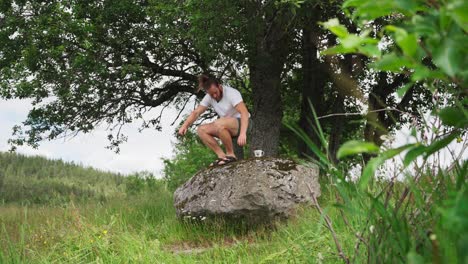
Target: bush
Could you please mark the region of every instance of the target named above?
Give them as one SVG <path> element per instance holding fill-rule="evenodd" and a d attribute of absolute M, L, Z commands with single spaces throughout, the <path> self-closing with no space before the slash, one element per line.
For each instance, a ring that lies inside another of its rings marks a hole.
<path fill-rule="evenodd" d="M 177 142 L 174 146 L 175 152 L 175 157 L 168 159 L 163 159 L 164 165 L 163 173 L 169 189 L 174 190 L 181 185 L 196 173 L 200 169 L 208 166 L 211 162 L 215 160 L 216 156 L 210 149 L 203 145 L 195 134 L 188 132 L 183 139 Z"/>
<path fill-rule="evenodd" d="M 152 173 L 148 172 L 140 172 L 135 174 L 127 176 L 125 179 L 126 193 L 132 195 L 139 194 L 143 192 L 148 192 L 152 193 L 160 190 L 160 189 L 164 184 L 163 180 L 157 179 Z"/>

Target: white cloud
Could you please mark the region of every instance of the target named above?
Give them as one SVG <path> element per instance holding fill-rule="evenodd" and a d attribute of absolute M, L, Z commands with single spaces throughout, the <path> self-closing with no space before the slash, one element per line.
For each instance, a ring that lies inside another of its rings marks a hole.
<path fill-rule="evenodd" d="M 116 154 L 111 150 L 104 148 L 108 145 L 107 132 L 104 127 L 99 128 L 88 134 L 82 134 L 70 139 L 42 142 L 38 149 L 34 149 L 30 147 L 24 146 L 18 148 L 18 153 L 29 155 L 39 155 L 54 159 L 61 159 L 97 168 L 126 174 L 137 171 L 149 171 L 159 176 L 163 168 L 163 164 L 160 158 L 172 156 L 172 142 L 175 141 L 174 134 L 176 127 L 170 125 L 177 115 L 176 111 L 172 109 L 167 109 L 162 120 L 162 132 L 148 129 L 138 133 L 141 122 L 137 122 L 129 125 L 123 129 L 123 133 L 128 137 L 128 141 L 122 145 L 120 154 Z M 24 121 L 31 106 L 30 101 L 24 100 L 2 100 L 0 103 L 0 151 L 6 151 L 10 148 L 6 141 L 11 137 L 12 127 Z M 156 109 L 148 114 L 149 117 L 156 115 L 160 112 Z"/>

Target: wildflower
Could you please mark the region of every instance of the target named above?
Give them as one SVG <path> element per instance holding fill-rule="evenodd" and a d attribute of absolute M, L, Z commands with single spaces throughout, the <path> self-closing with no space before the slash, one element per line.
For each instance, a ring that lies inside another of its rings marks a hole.
<path fill-rule="evenodd" d="M 320 251 L 318 254 L 317 252 L 317 262 L 318 264 L 322 264 L 323 262 L 322 263 L 323 259 L 323 256 Z"/>
<path fill-rule="evenodd" d="M 429 239 L 433 241 L 437 239 L 436 234 L 431 234 L 429 238 L 431 238 Z"/>
<path fill-rule="evenodd" d="M 204 216 L 200 218 L 202 219 L 200 220 L 204 221 L 206 218 L 206 216 Z"/>
<path fill-rule="evenodd" d="M 105 236 L 106 235 L 108 231 L 107 230 L 103 230 L 102 232 Z"/>
<path fill-rule="evenodd" d="M 369 229 L 371 234 L 372 233 L 373 233 L 375 229 L 375 228 L 372 224 Z"/>
<path fill-rule="evenodd" d="M 323 260 L 323 256 L 320 251 L 317 255 L 317 257 L 319 260 Z"/>

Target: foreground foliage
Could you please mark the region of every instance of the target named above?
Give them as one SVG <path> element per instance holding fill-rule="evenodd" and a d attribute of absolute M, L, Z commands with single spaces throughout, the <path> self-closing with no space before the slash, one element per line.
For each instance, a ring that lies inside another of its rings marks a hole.
<path fill-rule="evenodd" d="M 335 34 L 340 44 L 322 53 L 327 54 L 359 54 L 368 56 L 372 63 L 368 70 L 404 74 L 407 78 L 395 96 L 403 97 L 419 83 L 430 89 L 435 104 L 431 115 L 420 123 L 414 123 L 407 141 L 411 143 L 395 147 L 378 146 L 373 143 L 354 140 L 343 144 L 336 154 L 341 161 L 338 165 L 331 161 L 329 153 L 325 153 L 299 129 L 292 127 L 315 153 L 322 168 L 328 175 L 337 209 L 341 210 L 343 219 L 350 228 L 355 228 L 353 221 L 357 220 L 364 225 L 353 232 L 358 240 L 352 250 L 342 246 L 332 222 L 326 212 L 320 212 L 333 236 L 337 252 L 345 263 L 406 263 L 466 263 L 468 256 L 466 249 L 468 245 L 468 199 L 467 178 L 468 162 L 464 160 L 467 141 L 468 116 L 466 93 L 467 80 L 466 69 L 466 50 L 462 45 L 467 40 L 466 15 L 466 1 L 394 1 L 348 0 L 343 5 L 343 11 L 361 27 L 361 34 L 353 34 L 335 18 L 322 24 Z M 364 166 L 357 182 L 350 181 L 349 170 L 343 161 L 349 156 L 359 156 L 363 154 Z M 384 174 L 390 181 L 384 184 L 377 184 L 374 176 L 385 161 L 400 162 L 394 175 Z M 327 150 L 327 142 L 316 116 L 316 133 Z M 440 158 L 433 158 L 437 155 L 451 155 L 449 164 L 444 164 Z M 463 145 L 457 154 L 452 149 L 455 139 Z M 376 27 L 377 21 L 387 23 L 383 28 Z M 450 100 L 437 100 L 442 94 Z"/>

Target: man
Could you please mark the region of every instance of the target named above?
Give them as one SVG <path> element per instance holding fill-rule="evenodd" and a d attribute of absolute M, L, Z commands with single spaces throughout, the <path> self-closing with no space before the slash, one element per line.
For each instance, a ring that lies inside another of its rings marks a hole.
<path fill-rule="evenodd" d="M 211 76 L 205 75 L 201 75 L 198 80 L 199 82 L 199 88 L 204 90 L 206 94 L 198 106 L 189 116 L 180 128 L 178 132 L 181 136 L 185 135 L 188 129 L 207 108 L 211 106 L 220 117 L 214 122 L 198 126 L 197 132 L 204 144 L 214 151 L 218 158 L 209 166 L 218 165 L 222 165 L 238 160 L 234 153 L 232 139 L 234 137 L 238 137 L 237 142 L 238 146 L 244 146 L 247 141 L 247 132 L 250 123 L 249 119 L 250 115 L 239 91 L 226 85 L 221 85 L 217 79 Z M 215 137 L 220 139 L 225 147 L 226 154 L 218 144 Z"/>

